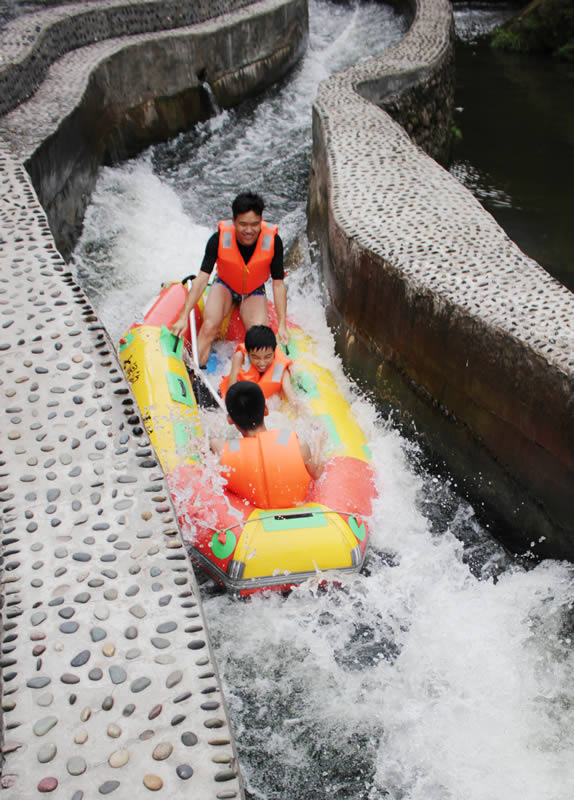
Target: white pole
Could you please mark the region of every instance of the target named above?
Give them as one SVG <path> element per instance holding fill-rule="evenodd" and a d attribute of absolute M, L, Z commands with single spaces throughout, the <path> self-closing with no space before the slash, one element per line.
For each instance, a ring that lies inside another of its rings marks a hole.
<path fill-rule="evenodd" d="M 192 308 L 189 315 L 191 339 L 192 351 L 192 358 L 195 369 L 195 373 L 202 381 L 221 409 L 227 413 L 226 407 L 221 397 L 209 381 L 203 370 L 200 369 L 197 342 L 197 330 L 195 313 L 195 309 Z"/>

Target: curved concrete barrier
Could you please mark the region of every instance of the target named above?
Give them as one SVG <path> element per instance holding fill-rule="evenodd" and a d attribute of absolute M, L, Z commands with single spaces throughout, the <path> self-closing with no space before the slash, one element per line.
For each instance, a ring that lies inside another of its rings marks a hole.
<path fill-rule="evenodd" d="M 227 4 L 228 12 L 217 18 L 167 31 L 109 38 L 66 53 L 49 68 L 43 82 L 31 98 L 0 118 L 0 134 L 10 145 L 15 155 L 25 164 L 50 223 L 59 251 L 69 255 L 80 233 L 84 211 L 94 185 L 99 166 L 132 156 L 153 142 L 165 140 L 211 114 L 211 107 L 202 83 L 209 81 L 221 107 L 229 107 L 272 84 L 296 63 L 306 48 L 308 22 L 306 0 L 260 0 L 243 9 L 236 0 Z M 129 5 L 133 15 L 140 11 L 146 21 L 152 3 Z"/>
<path fill-rule="evenodd" d="M 105 39 L 164 31 L 194 25 L 253 4 L 253 0 L 202 0 L 192 3 L 182 3 L 177 0 L 140 0 L 136 3 L 113 0 L 98 0 L 98 3 L 71 4 L 19 17 L 8 24 L 0 36 L 2 63 L 0 67 L 0 115 L 4 115 L 32 96 L 43 82 L 51 65 L 68 53 Z"/>
<path fill-rule="evenodd" d="M 444 141 L 417 137 L 417 128 L 432 126 L 437 101 L 447 90 L 452 41 L 452 14 L 447 0 L 416 0 L 414 21 L 404 40 L 382 57 L 368 60 L 321 83 L 314 109 L 312 170 L 309 197 L 309 234 L 317 243 L 328 289 L 343 330 L 340 346 L 349 363 L 423 431 L 433 453 L 446 464 L 475 499 L 486 506 L 515 550 L 556 557 L 574 558 L 574 519 L 571 502 L 574 468 L 574 296 L 519 250 L 469 192 L 413 143 L 405 131 L 382 109 L 388 105 L 406 124 L 417 108 L 410 130 L 434 155 L 440 153 Z M 442 118 L 443 136 L 448 122 Z"/>
<path fill-rule="evenodd" d="M 117 36 L 115 8 L 141 30 L 142 18 L 181 5 L 148 2 L 65 7 L 13 23 L 8 32 L 21 31 L 21 42 L 13 42 L 14 62 L 0 72 L 14 109 L 0 117 L 0 413 L 2 420 L 0 491 L 2 618 L 2 793 L 9 800 L 49 795 L 77 799 L 110 794 L 123 800 L 154 793 L 159 797 L 243 798 L 243 791 L 236 751 L 195 577 L 185 552 L 166 481 L 150 444 L 112 343 L 56 247 L 50 226 L 57 225 L 57 240 L 70 244 L 99 163 L 189 124 L 200 102 L 183 111 L 206 72 L 224 102 L 232 103 L 288 70 L 306 45 L 307 21 L 305 0 L 269 0 L 254 3 L 219 0 L 185 5 L 203 16 L 195 26 L 174 18 L 178 30 L 155 30 L 172 23 L 168 15 L 155 22 L 154 32 L 95 41 L 104 35 Z"/>

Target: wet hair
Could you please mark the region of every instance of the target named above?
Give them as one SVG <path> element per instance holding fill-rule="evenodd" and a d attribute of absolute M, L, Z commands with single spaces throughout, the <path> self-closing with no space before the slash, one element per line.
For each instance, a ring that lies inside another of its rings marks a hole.
<path fill-rule="evenodd" d="M 271 348 L 274 352 L 277 345 L 276 337 L 274 332 L 269 326 L 263 325 L 253 325 L 246 332 L 244 344 L 248 353 L 255 350 Z"/>
<path fill-rule="evenodd" d="M 265 205 L 262 197 L 250 191 L 237 194 L 232 204 L 232 212 L 234 220 L 239 214 L 243 214 L 251 211 L 255 212 L 258 216 L 262 216 Z"/>
<path fill-rule="evenodd" d="M 254 430 L 263 424 L 265 413 L 265 398 L 261 389 L 257 384 L 250 381 L 240 381 L 229 387 L 225 397 L 226 408 L 233 422 L 243 431 Z"/>

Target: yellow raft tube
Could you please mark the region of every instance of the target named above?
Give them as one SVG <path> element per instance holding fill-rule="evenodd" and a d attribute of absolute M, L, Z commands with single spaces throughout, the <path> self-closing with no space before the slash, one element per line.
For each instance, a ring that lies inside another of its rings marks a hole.
<path fill-rule="evenodd" d="M 285 589 L 326 572 L 351 573 L 361 570 L 368 541 L 367 521 L 376 492 L 365 437 L 331 373 L 316 362 L 313 342 L 301 329 L 291 327 L 288 347 L 293 385 L 313 414 L 324 426 L 328 434 L 327 463 L 323 476 L 313 486 L 304 504 L 288 509 L 259 509 L 225 489 L 216 492 L 204 477 L 193 445 L 202 434 L 197 404 L 183 357 L 183 342 L 168 332 L 185 302 L 186 290 L 178 282 L 165 285 L 145 316 L 143 325 L 133 325 L 120 342 L 119 357 L 140 409 L 152 443 L 171 485 L 182 531 L 193 560 L 232 594 L 245 595 L 265 589 Z M 243 332 L 236 319 L 225 323 L 226 338 L 242 341 Z M 183 505 L 179 499 L 184 494 L 187 499 Z"/>

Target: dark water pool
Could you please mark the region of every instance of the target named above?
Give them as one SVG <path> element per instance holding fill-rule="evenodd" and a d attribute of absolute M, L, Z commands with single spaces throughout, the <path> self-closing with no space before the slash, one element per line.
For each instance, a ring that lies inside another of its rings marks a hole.
<path fill-rule="evenodd" d="M 521 249 L 537 261 L 566 286 L 574 291 L 574 65 L 546 58 L 505 53 L 492 48 L 479 36 L 516 11 L 516 6 L 497 3 L 481 7 L 455 4 L 457 84 L 455 121 L 463 136 L 454 146 L 451 172 L 472 191 Z"/>

